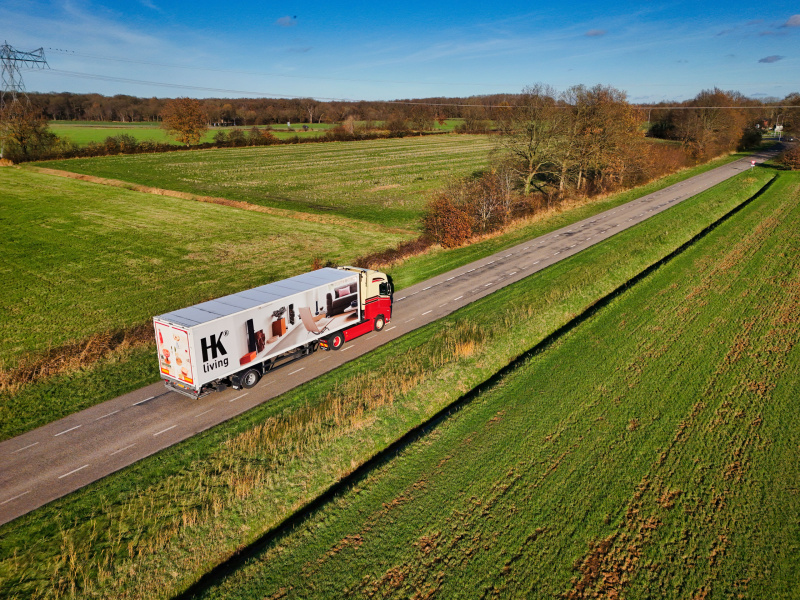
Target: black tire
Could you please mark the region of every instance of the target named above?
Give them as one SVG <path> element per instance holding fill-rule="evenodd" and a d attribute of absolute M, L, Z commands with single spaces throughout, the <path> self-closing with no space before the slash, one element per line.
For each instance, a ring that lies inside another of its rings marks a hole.
<path fill-rule="evenodd" d="M 335 350 L 340 350 L 344 344 L 345 340 L 342 332 L 338 332 L 331 335 L 328 339 L 328 344 L 330 349 Z"/>
<path fill-rule="evenodd" d="M 385 319 L 383 315 L 379 315 L 375 318 L 374 323 L 374 330 L 376 331 L 380 331 L 384 328 L 385 324 Z"/>
<path fill-rule="evenodd" d="M 242 374 L 240 379 L 242 387 L 246 389 L 250 389 L 254 387 L 259 381 L 261 377 L 260 372 L 256 369 L 249 369 Z"/>

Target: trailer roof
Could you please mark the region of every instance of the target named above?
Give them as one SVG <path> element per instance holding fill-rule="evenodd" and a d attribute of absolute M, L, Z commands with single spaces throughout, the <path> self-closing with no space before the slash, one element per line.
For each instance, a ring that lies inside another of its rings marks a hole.
<path fill-rule="evenodd" d="M 160 315 L 154 318 L 160 321 L 166 321 L 186 327 L 191 327 L 237 313 L 276 300 L 301 292 L 313 289 L 323 285 L 354 278 L 355 274 L 351 272 L 332 268 L 321 269 L 226 296 Z"/>

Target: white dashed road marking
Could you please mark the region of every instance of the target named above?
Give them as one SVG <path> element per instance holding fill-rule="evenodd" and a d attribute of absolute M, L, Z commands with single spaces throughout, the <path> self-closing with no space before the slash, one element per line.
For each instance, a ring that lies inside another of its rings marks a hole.
<path fill-rule="evenodd" d="M 69 429 L 63 431 L 54 435 L 54 437 L 57 437 L 64 434 L 79 428 L 82 426 L 80 424 Z"/>
<path fill-rule="evenodd" d="M 174 425 L 169 427 L 154 434 L 153 433 L 153 437 L 155 437 L 173 429 L 177 427 L 177 425 Z"/>
<path fill-rule="evenodd" d="M 83 469 L 87 468 L 90 464 L 86 464 L 82 466 L 69 472 L 59 476 L 58 479 L 61 479 L 73 474 Z"/>
<path fill-rule="evenodd" d="M 109 454 L 109 456 L 113 456 L 135 446 L 137 444 L 131 444 L 129 445 L 124 447 L 113 452 Z"/>
<path fill-rule="evenodd" d="M 24 492 L 6 500 L 2 502 L 0 502 L 0 506 L 1 506 L 8 503 L 20 498 L 25 495 L 31 492 L 30 491 L 29 489 L 28 491 Z"/>
<path fill-rule="evenodd" d="M 35 442 L 28 445 L 13 451 L 9 454 L 15 454 L 23 451 L 39 444 L 39 442 Z"/>

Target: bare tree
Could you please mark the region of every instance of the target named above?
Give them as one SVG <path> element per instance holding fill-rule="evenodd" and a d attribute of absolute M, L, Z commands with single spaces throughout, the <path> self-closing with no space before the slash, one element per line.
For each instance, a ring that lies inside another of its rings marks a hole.
<path fill-rule="evenodd" d="M 314 115 L 319 107 L 319 103 L 313 99 L 309 98 L 302 101 L 302 107 L 305 112 L 308 116 L 308 123 L 314 123 Z"/>
<path fill-rule="evenodd" d="M 510 171 L 522 185 L 524 195 L 530 194 L 533 188 L 544 191 L 545 181 L 539 181 L 540 176 L 546 175 L 555 163 L 565 125 L 563 112 L 557 104 L 555 90 L 541 83 L 525 88 L 516 106 L 507 108 L 502 114 L 504 118 L 499 120 L 500 133 L 495 150 Z"/>
<path fill-rule="evenodd" d="M 721 152 L 732 150 L 736 147 L 748 122 L 744 109 L 746 99 L 736 92 L 728 92 L 715 88 L 711 90 L 704 90 L 692 100 L 686 103 L 683 110 L 671 111 L 660 118 L 657 129 L 682 142 L 692 156 L 696 158 L 708 157 Z M 742 105 L 742 109 L 731 108 Z"/>

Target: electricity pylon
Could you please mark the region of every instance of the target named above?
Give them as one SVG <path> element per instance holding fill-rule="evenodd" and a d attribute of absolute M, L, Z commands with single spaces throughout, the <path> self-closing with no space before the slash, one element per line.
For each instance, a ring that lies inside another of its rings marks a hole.
<path fill-rule="evenodd" d="M 18 93 L 26 96 L 20 65 L 29 68 L 42 68 L 49 67 L 44 56 L 43 48 L 28 52 L 19 51 L 10 46 L 6 41 L 0 48 L 0 60 L 2 64 L 2 87 L 0 91 L 0 110 L 4 108 L 7 100 L 6 96 L 10 96 L 9 104 L 14 104 L 18 99 Z M 6 128 L 7 123 L 0 122 L 0 159 L 3 159 Z"/>
<path fill-rule="evenodd" d="M 0 48 L 0 60 L 2 64 L 2 88 L 0 92 L 0 109 L 4 106 L 7 100 L 6 96 L 10 95 L 10 103 L 16 102 L 18 94 L 26 95 L 20 67 L 31 68 L 44 68 L 49 67 L 44 56 L 43 48 L 28 52 L 19 51 L 5 42 Z"/>

